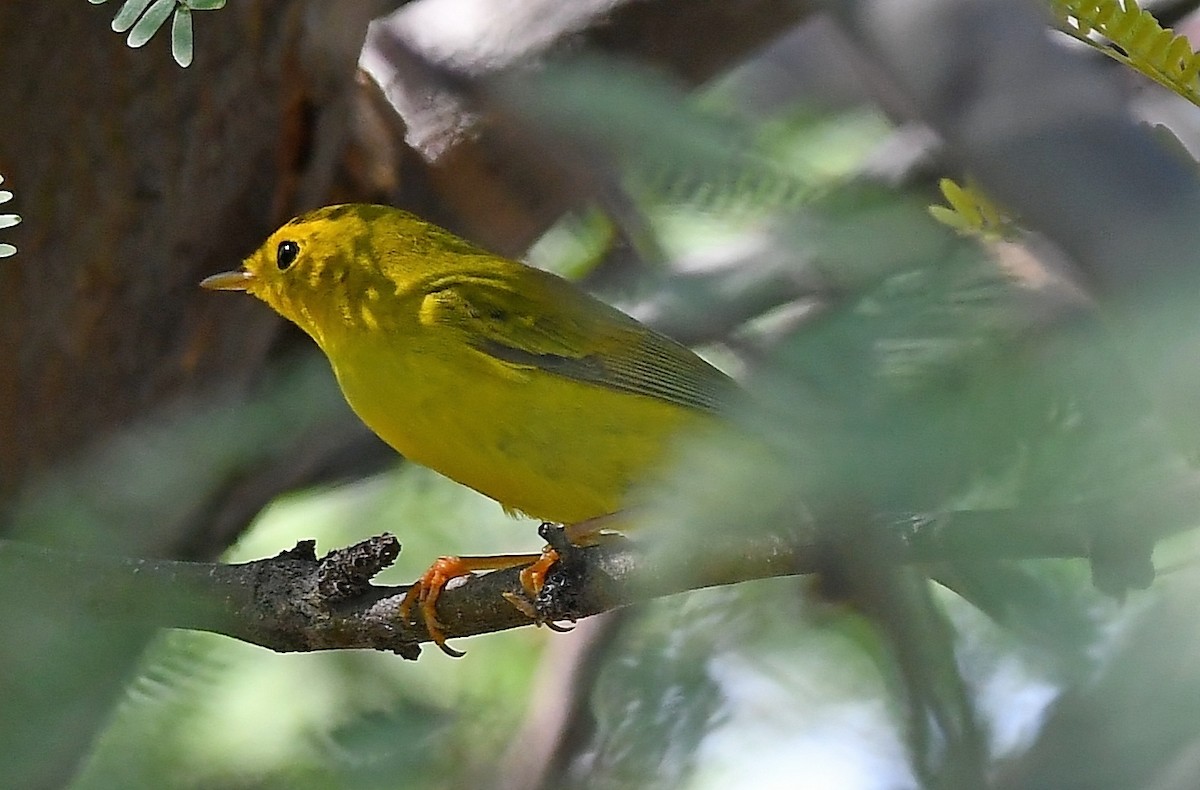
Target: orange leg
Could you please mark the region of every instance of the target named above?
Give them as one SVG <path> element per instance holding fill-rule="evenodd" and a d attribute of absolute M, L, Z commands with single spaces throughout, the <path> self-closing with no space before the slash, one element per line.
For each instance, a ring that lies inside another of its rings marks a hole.
<path fill-rule="evenodd" d="M 524 591 L 531 601 L 535 600 L 545 583 L 545 578 L 550 569 L 559 559 L 559 553 L 553 548 L 546 546 L 533 562 L 521 570 L 519 579 Z"/>
<path fill-rule="evenodd" d="M 436 602 L 448 581 L 479 571 L 501 570 L 528 564 L 521 572 L 520 579 L 523 589 L 532 602 L 544 585 L 546 576 L 550 569 L 559 559 L 559 552 L 547 545 L 540 554 L 522 554 L 460 557 L 456 556 L 439 557 L 407 591 L 401 603 L 400 614 L 403 621 L 412 622 L 410 615 L 414 606 L 419 607 L 423 621 L 431 639 L 442 651 L 453 657 L 460 657 L 464 654 L 447 646 L 443 627 L 436 617 Z M 615 513 L 563 526 L 565 539 L 572 545 L 586 546 L 596 544 L 605 528 L 610 530 L 621 514 Z"/>
<path fill-rule="evenodd" d="M 612 530 L 621 517 L 621 513 L 617 512 L 562 526 L 565 540 L 574 546 L 591 546 L 599 543 L 605 530 Z M 525 592 L 531 600 L 535 599 L 544 585 L 546 576 L 550 569 L 560 558 L 559 552 L 550 546 L 546 546 L 534 562 L 520 572 L 520 581 Z M 553 526 L 544 523 L 542 527 Z"/>
<path fill-rule="evenodd" d="M 400 616 L 404 622 L 414 622 L 409 616 L 414 605 L 419 607 L 423 621 L 431 639 L 443 652 L 453 657 L 460 657 L 464 654 L 447 646 L 443 628 L 436 615 L 436 602 L 447 583 L 453 579 L 465 576 L 477 571 L 499 570 L 539 561 L 541 554 L 516 554 L 511 555 L 477 556 L 444 556 L 437 559 L 407 591 L 400 605 Z"/>

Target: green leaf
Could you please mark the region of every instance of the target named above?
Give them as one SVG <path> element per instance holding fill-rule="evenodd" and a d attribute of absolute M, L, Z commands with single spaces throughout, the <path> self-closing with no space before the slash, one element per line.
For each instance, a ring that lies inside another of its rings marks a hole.
<path fill-rule="evenodd" d="M 1050 0 L 1061 30 L 1085 44 L 1138 71 L 1195 104 L 1200 105 L 1200 87 L 1195 82 L 1195 76 L 1200 70 L 1200 55 L 1195 54 L 1189 39 L 1169 29 L 1164 29 L 1154 17 L 1134 0 Z"/>
<path fill-rule="evenodd" d="M 938 221 L 960 232 L 970 232 L 973 227 L 962 215 L 952 209 L 938 205 L 932 205 L 927 208 L 931 216 Z"/>
<path fill-rule="evenodd" d="M 226 0 L 183 0 L 183 5 L 194 11 L 222 9 L 226 4 Z"/>
<path fill-rule="evenodd" d="M 127 40 L 127 44 L 132 48 L 142 47 L 163 25 L 175 7 L 175 0 L 155 0 L 153 5 L 146 12 L 133 28 Z M 139 4 L 143 0 L 136 0 Z"/>
<path fill-rule="evenodd" d="M 115 32 L 122 33 L 130 29 L 153 0 L 128 0 L 118 12 L 111 23 L 111 27 Z"/>
<path fill-rule="evenodd" d="M 185 68 L 190 65 L 193 59 L 193 27 L 191 17 L 191 10 L 186 6 L 179 6 L 176 10 L 172 27 L 172 54 L 178 65 Z"/>

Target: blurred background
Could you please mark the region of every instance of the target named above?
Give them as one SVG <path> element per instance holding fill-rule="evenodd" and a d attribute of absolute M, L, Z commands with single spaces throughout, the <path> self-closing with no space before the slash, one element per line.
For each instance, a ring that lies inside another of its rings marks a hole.
<path fill-rule="evenodd" d="M 559 0 L 246 0 L 193 16 L 195 60 L 180 69 L 165 30 L 136 50 L 108 28 L 121 3 L 13 0 L 0 5 L 0 170 L 23 222 L 0 233 L 19 253 L 0 261 L 0 535 L 0 670 L 0 786 L 19 788 L 1156 788 L 1200 787 L 1200 621 L 1194 506 L 1199 504 L 1198 215 L 1196 65 L 1170 44 L 1121 64 L 1073 3 Z M 811 573 L 694 591 L 587 619 L 565 634 L 530 628 L 456 641 L 461 661 L 427 649 L 417 662 L 369 652 L 281 655 L 209 632 L 154 630 L 134 611 L 105 611 L 83 563 L 43 577 L 21 569 L 12 544 L 85 554 L 237 562 L 269 556 L 314 537 L 320 553 L 389 530 L 405 548 L 381 583 L 411 582 L 436 555 L 537 551 L 536 524 L 507 518 L 493 502 L 399 458 L 353 418 L 316 347 L 258 302 L 200 292 L 201 277 L 232 268 L 281 222 L 310 207 L 345 201 L 388 203 L 417 213 L 489 249 L 558 272 L 699 351 L 745 385 L 725 435 L 695 441 L 662 480 L 645 487 L 639 540 L 687 579 L 707 548 L 761 533 L 803 537 L 818 547 Z M 948 176 L 996 209 L 930 215 Z M 1191 2 L 1146 4 L 1165 26 L 1195 30 Z"/>

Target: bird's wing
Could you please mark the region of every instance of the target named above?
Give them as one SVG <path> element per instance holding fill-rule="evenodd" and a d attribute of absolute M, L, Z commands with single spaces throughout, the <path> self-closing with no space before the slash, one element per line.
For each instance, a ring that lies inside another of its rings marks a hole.
<path fill-rule="evenodd" d="M 711 411 L 722 410 L 736 388 L 731 379 L 680 344 L 661 335 L 550 274 L 532 269 L 512 279 L 490 275 L 455 275 L 441 280 L 429 290 L 421 305 L 420 317 L 423 322 L 453 327 L 466 335 L 466 342 L 484 354 L 516 366 L 536 368 L 562 377 L 652 397 L 689 408 Z"/>

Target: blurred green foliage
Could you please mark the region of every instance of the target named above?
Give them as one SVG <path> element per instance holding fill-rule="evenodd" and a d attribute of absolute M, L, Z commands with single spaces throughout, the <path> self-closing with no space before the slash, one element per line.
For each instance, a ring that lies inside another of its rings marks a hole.
<path fill-rule="evenodd" d="M 855 180 L 866 158 L 890 129 L 875 112 L 816 113 L 788 107 L 775 117 L 746 117 L 725 85 L 694 101 L 611 63 L 592 62 L 585 68 L 545 75 L 508 98 L 549 129 L 606 151 L 669 261 L 686 261 L 754 239 L 748 263 L 714 271 L 692 306 L 692 324 L 705 323 L 705 303 L 727 305 L 783 272 L 796 289 L 768 306 L 750 299 L 732 337 L 712 354 L 745 375 L 747 402 L 730 419 L 734 432 L 693 442 L 665 482 L 643 493 L 644 543 L 682 558 L 719 531 L 790 530 L 835 513 L 850 500 L 859 512 L 1068 505 L 1102 494 L 1151 497 L 1173 468 L 1152 430 L 1143 430 L 1145 405 L 1089 336 L 1044 343 L 1038 332 L 1046 312 L 1032 278 L 998 266 L 983 248 L 936 225 L 924 209 L 929 197 Z M 1093 591 L 1082 559 L 1024 562 L 986 591 L 970 584 L 990 576 L 989 562 L 956 571 L 960 586 L 887 603 L 935 609 L 926 622 L 950 624 L 949 663 L 905 668 L 904 623 L 882 622 L 871 590 L 841 597 L 808 580 L 776 579 L 693 593 L 636 607 L 585 659 L 584 712 L 560 777 L 563 786 L 698 788 L 761 787 L 898 788 L 924 781 L 916 764 L 941 759 L 942 740 L 921 738 L 919 682 L 962 676 L 990 758 L 1012 761 L 1039 739 L 1038 728 L 1058 692 L 1098 679 L 1122 688 L 1117 671 L 1147 651 L 1136 634 L 1195 629 L 1194 615 L 1150 591 L 1123 609 Z M 537 695 L 563 668 L 545 658 L 563 636 L 526 629 L 468 640 L 461 662 L 428 650 L 416 664 L 373 653 L 278 655 L 206 633 L 171 633 L 158 640 L 75 788 L 435 788 L 499 786 L 533 707 L 555 703 Z M 269 508 L 225 559 L 264 557 L 314 535 L 325 549 L 388 530 L 399 535 L 405 551 L 384 581 L 409 582 L 438 554 L 527 551 L 539 547 L 532 524 L 511 522 L 496 505 L 419 467 L 406 467 L 352 486 L 290 495 Z M 596 207 L 564 219 L 530 256 L 542 266 L 585 275 L 603 258 L 619 220 Z M 1189 657 L 1172 663 L 1185 691 L 1163 741 L 1200 737 L 1200 727 L 1182 716 L 1200 684 Z M 633 311 L 689 272 L 667 266 L 622 293 Z M 1128 731 L 1152 712 L 1121 713 L 1093 699 L 1095 715 L 1129 716 Z M 1194 541 L 1179 539 L 1173 551 L 1194 556 Z"/>

